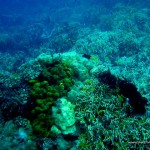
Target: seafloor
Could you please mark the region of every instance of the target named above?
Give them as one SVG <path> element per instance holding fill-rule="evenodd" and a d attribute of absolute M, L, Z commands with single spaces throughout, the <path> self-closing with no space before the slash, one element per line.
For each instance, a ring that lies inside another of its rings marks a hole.
<path fill-rule="evenodd" d="M 53 7 L 54 4 L 35 6 L 35 10 L 30 15 L 25 13 L 17 15 L 15 13 L 10 15 L 4 12 L 0 16 L 0 150 L 108 150 L 128 150 L 133 149 L 146 150 L 150 150 L 150 47 L 150 1 L 137 1 L 133 3 L 130 1 L 115 3 L 101 3 L 98 1 L 91 3 L 76 0 L 78 1 L 70 1 L 65 5 L 62 4 L 58 7 Z"/>

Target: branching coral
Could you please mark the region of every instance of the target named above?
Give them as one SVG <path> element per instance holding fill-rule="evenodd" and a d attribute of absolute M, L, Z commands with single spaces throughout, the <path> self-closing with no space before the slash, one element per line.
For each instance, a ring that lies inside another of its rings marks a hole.
<path fill-rule="evenodd" d="M 118 149 L 120 148 L 125 149 L 132 148 L 135 146 L 128 143 L 134 141 L 148 141 L 147 133 L 149 133 L 148 120 L 145 116 L 137 117 L 131 116 L 125 112 L 132 112 L 133 108 L 129 104 L 125 102 L 125 100 L 123 96 L 117 94 L 117 91 L 110 88 L 106 85 L 101 82 L 100 84 L 95 81 L 95 85 L 93 84 L 90 86 L 86 86 L 86 94 L 82 94 L 82 91 L 79 95 L 76 102 L 76 115 L 80 125 L 80 129 L 81 133 L 79 137 L 78 148 L 80 149 L 97 149 L 95 150 L 104 149 Z M 138 145 L 137 148 L 147 148 L 147 145 Z M 91 92 L 91 86 L 94 88 L 94 92 Z"/>

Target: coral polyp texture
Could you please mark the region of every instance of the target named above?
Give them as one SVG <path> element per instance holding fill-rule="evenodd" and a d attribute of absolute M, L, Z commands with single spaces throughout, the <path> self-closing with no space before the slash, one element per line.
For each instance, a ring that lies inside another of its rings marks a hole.
<path fill-rule="evenodd" d="M 40 59 L 39 58 L 40 65 L 41 63 L 42 70 L 38 77 L 36 79 L 28 80 L 31 85 L 30 93 L 33 104 L 34 105 L 32 110 L 31 111 L 32 118 L 31 121 L 31 125 L 32 123 L 34 133 L 39 137 L 49 137 L 54 136 L 52 132 L 50 130 L 52 126 L 54 123 L 54 119 L 52 119 L 51 108 L 56 104 L 56 100 L 59 98 L 66 96 L 67 93 L 73 84 L 74 83 L 73 79 L 74 75 L 73 69 L 71 68 L 69 64 L 65 63 L 59 57 L 57 58 L 46 58 L 52 60 L 48 61 L 44 61 L 44 58 Z"/>

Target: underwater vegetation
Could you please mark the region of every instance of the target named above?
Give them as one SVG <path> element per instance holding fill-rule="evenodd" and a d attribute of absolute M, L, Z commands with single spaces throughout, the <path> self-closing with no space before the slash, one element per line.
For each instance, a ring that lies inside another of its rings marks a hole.
<path fill-rule="evenodd" d="M 73 70 L 70 66 L 69 64 L 64 63 L 61 59 L 61 58 L 58 59 L 54 58 L 53 60 L 52 58 L 52 62 L 43 62 L 41 61 L 40 63 L 43 69 L 37 78 L 32 80 L 28 80 L 31 85 L 30 93 L 32 102 L 34 103 L 33 109 L 31 111 L 31 122 L 33 129 L 33 131 L 37 137 L 51 137 L 51 139 L 54 135 L 50 132 L 50 128 L 51 128 L 53 124 L 53 120 L 51 116 L 51 109 L 55 104 L 57 99 L 63 97 L 65 97 L 70 88 L 74 83 L 73 78 L 74 74 Z"/>

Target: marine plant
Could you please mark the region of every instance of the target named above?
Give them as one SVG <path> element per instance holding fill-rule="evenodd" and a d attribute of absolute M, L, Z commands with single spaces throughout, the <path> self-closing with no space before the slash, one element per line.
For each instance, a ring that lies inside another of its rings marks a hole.
<path fill-rule="evenodd" d="M 40 63 L 42 67 L 42 70 L 38 77 L 32 80 L 28 80 L 31 85 L 30 91 L 31 99 L 33 103 L 33 108 L 31 112 L 32 117 L 31 118 L 31 123 L 34 132 L 37 137 L 54 137 L 53 133 L 50 131 L 51 127 L 53 124 L 53 120 L 51 116 L 51 108 L 55 103 L 56 99 L 66 96 L 66 95 L 70 88 L 74 83 L 73 78 L 74 74 L 73 70 L 70 66 L 70 65 L 64 62 L 59 58 L 55 58 L 51 60 L 53 61 L 47 62 L 40 60 Z"/>

